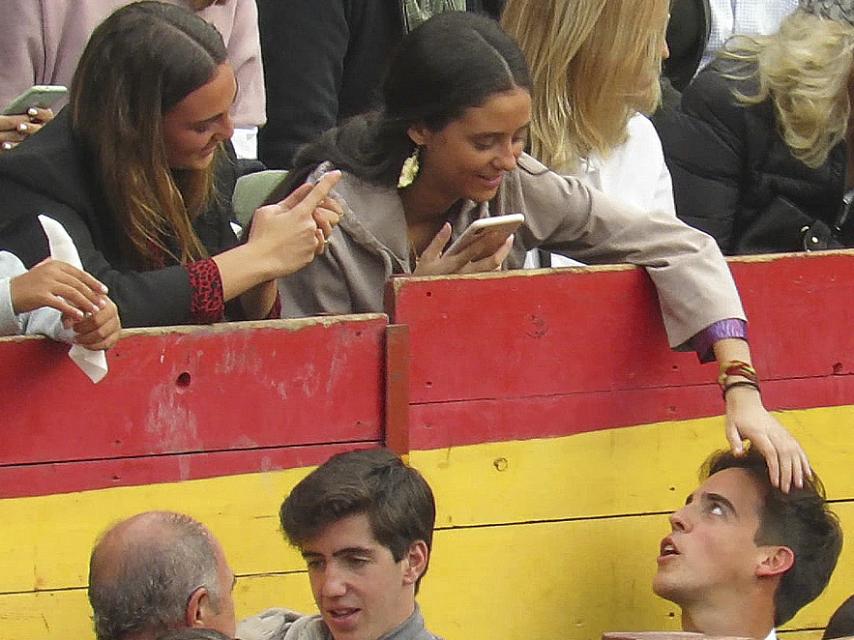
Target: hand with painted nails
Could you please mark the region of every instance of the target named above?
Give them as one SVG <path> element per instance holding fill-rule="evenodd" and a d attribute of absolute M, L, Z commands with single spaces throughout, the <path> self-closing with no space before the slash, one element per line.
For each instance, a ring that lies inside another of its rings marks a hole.
<path fill-rule="evenodd" d="M 16 115 L 0 115 L 0 151 L 6 151 L 13 148 L 22 141 L 40 130 L 42 126 L 54 118 L 52 110 L 31 107 L 26 114 Z"/>
<path fill-rule="evenodd" d="M 75 323 L 84 320 L 88 314 L 95 314 L 107 306 L 107 288 L 100 282 L 89 274 L 67 263 L 48 258 L 25 273 L 11 278 L 9 285 L 13 310 L 17 314 L 28 312 L 41 307 L 48 307 L 56 309 L 66 318 Z"/>
<path fill-rule="evenodd" d="M 103 296 L 99 303 L 99 309 L 87 316 L 84 320 L 74 323 L 72 327 L 75 333 L 74 343 L 82 346 L 90 350 L 105 350 L 111 348 L 118 340 L 121 329 L 121 325 L 116 305 L 108 297 Z"/>

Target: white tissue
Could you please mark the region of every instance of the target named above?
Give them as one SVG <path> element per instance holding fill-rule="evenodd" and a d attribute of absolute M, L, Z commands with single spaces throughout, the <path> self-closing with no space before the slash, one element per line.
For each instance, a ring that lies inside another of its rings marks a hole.
<path fill-rule="evenodd" d="M 63 261 L 82 270 L 82 264 L 73 241 L 61 223 L 45 215 L 39 215 L 38 218 L 48 239 L 51 257 L 57 260 Z M 99 382 L 108 372 L 108 367 L 105 352 L 101 350 L 93 351 L 78 345 L 72 345 L 68 355 L 88 377 L 95 383 Z"/>

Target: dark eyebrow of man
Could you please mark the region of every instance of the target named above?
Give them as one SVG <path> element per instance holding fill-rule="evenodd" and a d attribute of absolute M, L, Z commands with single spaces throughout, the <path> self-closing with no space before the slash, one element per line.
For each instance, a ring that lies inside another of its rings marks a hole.
<path fill-rule="evenodd" d="M 373 557 L 374 553 L 371 549 L 363 547 L 347 547 L 336 551 L 333 553 L 333 557 L 337 557 L 349 555 L 365 555 Z M 317 552 L 307 551 L 303 551 L 301 554 L 304 559 L 317 558 L 323 557 L 323 554 Z"/>
<path fill-rule="evenodd" d="M 373 557 L 374 553 L 371 549 L 363 547 L 348 547 L 335 551 L 333 554 L 334 557 L 346 556 L 351 555 L 364 555 L 368 556 Z"/>

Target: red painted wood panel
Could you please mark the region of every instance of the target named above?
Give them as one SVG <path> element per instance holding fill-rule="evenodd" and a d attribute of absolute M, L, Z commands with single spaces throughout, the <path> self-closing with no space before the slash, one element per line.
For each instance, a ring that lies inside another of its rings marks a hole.
<path fill-rule="evenodd" d="M 827 375 L 835 373 L 854 373 L 854 306 L 854 250 L 830 253 L 794 254 L 769 260 L 744 258 L 731 260 L 730 264 L 750 320 L 751 340 L 757 365 L 765 377 L 783 378 Z"/>
<path fill-rule="evenodd" d="M 122 486 L 169 482 L 296 468 L 320 464 L 333 455 L 343 451 L 379 445 L 375 442 L 320 445 L 269 449 L 221 451 L 99 460 L 0 466 L 0 499 L 5 498 L 45 495 Z"/>
<path fill-rule="evenodd" d="M 470 399 L 513 398 L 704 384 L 715 378 L 713 365 L 699 366 L 695 355 L 669 352 L 652 284 L 642 270 L 629 268 L 616 270 L 560 271 L 534 276 L 530 273 L 496 274 L 477 278 L 399 279 L 390 286 L 392 321 L 410 326 L 412 368 L 410 373 L 412 404 L 460 401 Z M 854 252 L 831 255 L 803 255 L 737 262 L 732 264 L 750 319 L 750 334 L 758 368 L 764 379 L 821 376 L 854 372 L 854 336 L 845 312 L 854 296 Z M 659 419 L 655 413 L 642 423 Z"/>
<path fill-rule="evenodd" d="M 557 437 L 606 429 L 670 421 L 678 421 L 723 414 L 724 409 L 717 384 L 680 387 L 619 390 L 547 396 L 535 396 L 418 404 L 411 409 L 410 446 L 412 450 L 427 450 L 492 442 Z M 763 387 L 763 396 L 766 404 L 777 409 L 797 409 L 854 404 L 854 375 L 841 375 L 822 378 L 791 379 L 766 382 Z M 722 426 L 720 431 L 722 447 L 724 434 Z"/>
<path fill-rule="evenodd" d="M 0 465 L 135 457 L 161 454 L 252 449 L 324 443 L 379 441 L 382 434 L 384 333 L 387 322 L 383 316 L 370 316 L 363 320 L 354 319 L 235 324 L 188 330 L 132 332 L 108 353 L 110 373 L 99 385 L 92 385 L 65 355 L 68 347 L 39 339 L 0 344 L 0 375 L 3 445 L 0 449 Z"/>

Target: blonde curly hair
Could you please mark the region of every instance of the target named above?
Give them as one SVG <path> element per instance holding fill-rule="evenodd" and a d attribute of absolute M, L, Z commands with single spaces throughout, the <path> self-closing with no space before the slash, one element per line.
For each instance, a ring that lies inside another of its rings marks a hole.
<path fill-rule="evenodd" d="M 850 113 L 849 93 L 854 83 L 852 68 L 854 64 L 854 28 L 849 24 L 824 18 L 797 10 L 783 21 L 778 32 L 769 36 L 735 36 L 719 54 L 720 58 L 744 63 L 747 68 L 744 72 L 737 70 L 725 74 L 729 79 L 740 80 L 756 79 L 758 92 L 751 96 L 734 89 L 735 97 L 744 105 L 755 105 L 771 98 L 780 133 L 794 156 L 813 169 L 825 163 L 831 150 L 846 137 Z"/>

